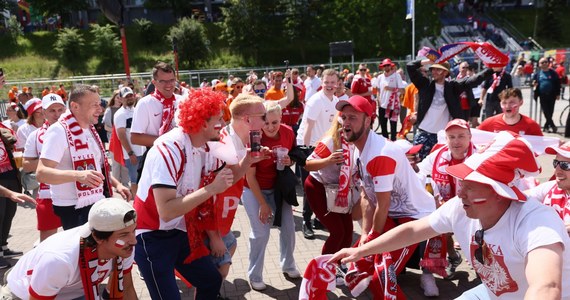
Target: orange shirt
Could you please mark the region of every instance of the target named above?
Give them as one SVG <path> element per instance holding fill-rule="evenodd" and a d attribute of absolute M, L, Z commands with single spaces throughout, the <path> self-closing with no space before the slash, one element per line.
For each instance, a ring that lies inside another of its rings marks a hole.
<path fill-rule="evenodd" d="M 402 106 L 408 108 L 408 114 L 415 112 L 414 101 L 414 97 L 418 92 L 418 90 L 413 83 L 410 83 L 405 89 L 404 94 L 404 98 L 402 102 Z"/>
<path fill-rule="evenodd" d="M 265 100 L 280 100 L 285 97 L 284 91 L 280 89 L 278 90 L 273 87 L 267 91 L 265 96 Z"/>

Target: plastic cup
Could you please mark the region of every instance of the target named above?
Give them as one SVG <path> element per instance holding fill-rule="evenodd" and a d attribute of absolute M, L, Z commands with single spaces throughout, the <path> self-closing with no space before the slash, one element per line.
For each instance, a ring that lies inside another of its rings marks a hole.
<path fill-rule="evenodd" d="M 287 148 L 283 147 L 277 147 L 279 148 L 275 148 L 274 151 L 276 153 L 277 161 L 277 170 L 284 170 L 285 166 L 283 162 L 285 158 L 289 151 Z"/>
<path fill-rule="evenodd" d="M 14 153 L 13 151 L 14 160 L 17 168 L 22 168 L 23 162 L 23 152 L 19 151 L 15 151 Z"/>

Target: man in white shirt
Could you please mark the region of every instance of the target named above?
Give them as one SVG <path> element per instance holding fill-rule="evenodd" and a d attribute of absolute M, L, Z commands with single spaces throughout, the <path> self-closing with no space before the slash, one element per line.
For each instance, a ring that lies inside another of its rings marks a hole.
<path fill-rule="evenodd" d="M 131 198 L 130 191 L 109 174 L 109 166 L 103 145 L 94 127 L 98 122 L 98 117 L 102 112 L 99 95 L 93 87 L 85 85 L 77 85 L 69 97 L 69 111 L 63 114 L 58 121 L 49 127 L 44 136 L 44 145 L 36 172 L 37 180 L 46 184 L 50 184 L 50 191 L 55 213 L 61 218 L 62 226 L 65 230 L 81 225 L 87 222 L 89 210 L 93 204 L 103 198 L 111 196 L 113 186 L 126 200 Z"/>
<path fill-rule="evenodd" d="M 116 132 L 122 147 L 125 166 L 128 170 L 130 184 L 131 194 L 136 196 L 137 188 L 137 171 L 139 163 L 141 160 L 145 150 L 143 146 L 132 144 L 130 138 L 132 133 L 130 133 L 133 120 L 134 111 L 134 107 L 136 100 L 135 96 L 131 88 L 126 86 L 120 89 L 120 97 L 123 98 L 123 106 L 114 114 L 114 124 Z"/>
<path fill-rule="evenodd" d="M 309 99 L 316 93 L 318 89 L 321 85 L 321 80 L 317 77 L 316 76 L 316 72 L 313 66 L 309 65 L 306 70 L 307 76 L 307 77 L 304 82 L 304 84 L 306 91 L 305 95 L 305 99 Z"/>
<path fill-rule="evenodd" d="M 88 223 L 70 230 L 58 233 L 41 243 L 21 258 L 7 276 L 7 284 L 0 290 L 0 299 L 99 299 L 99 284 L 109 277 L 108 285 L 101 298 L 106 299 L 138 299 L 133 285 L 131 271 L 134 260 L 135 232 L 137 218 L 134 208 L 122 199 L 108 198 L 102 200 L 95 204 L 89 214 L 89 219 Z"/>
<path fill-rule="evenodd" d="M 539 173 L 540 167 L 528 142 L 516 134 L 506 131 L 499 133 L 483 152 L 474 154 L 460 164 L 447 167 L 447 172 L 461 181 L 462 187 L 458 195 L 444 204 L 428 217 L 401 225 L 358 248 L 344 249 L 335 254 L 331 261 L 351 262 L 368 255 L 390 251 L 443 233 L 452 232 L 483 283 L 463 294 L 460 299 L 570 299 L 570 252 L 567 248 L 570 244 L 570 240 L 563 223 L 552 208 L 543 205 L 534 199 L 529 199 L 515 186 L 516 180 Z"/>
<path fill-rule="evenodd" d="M 314 147 L 330 127 L 336 113 L 335 104 L 339 101 L 335 94 L 339 77 L 337 71 L 330 69 L 323 71 L 322 90 L 307 98 L 303 115 L 297 134 L 297 145 L 302 145 Z M 311 220 L 312 211 L 306 199 L 304 199 L 303 208 L 303 217 L 304 221 L 303 228 L 303 232 L 306 239 L 314 239 L 314 233 L 312 229 Z M 301 168 L 301 177 L 303 183 L 308 175 L 307 171 Z M 307 97 L 309 94 L 309 88 L 307 88 Z"/>

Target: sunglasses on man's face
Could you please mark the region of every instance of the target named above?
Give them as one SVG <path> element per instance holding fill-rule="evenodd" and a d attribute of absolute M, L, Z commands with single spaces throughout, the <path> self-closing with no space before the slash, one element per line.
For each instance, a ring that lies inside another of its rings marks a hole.
<path fill-rule="evenodd" d="M 484 240 L 484 231 L 485 230 L 481 229 L 475 232 L 475 234 L 474 239 L 478 246 L 474 253 L 475 259 L 480 263 L 484 265 L 485 264 L 486 250 L 486 246 Z"/>
<path fill-rule="evenodd" d="M 553 162 L 553 166 L 555 169 L 558 165 L 559 166 L 561 170 L 565 171 L 569 171 L 570 169 L 570 162 L 568 161 L 561 161 L 554 159 Z"/>

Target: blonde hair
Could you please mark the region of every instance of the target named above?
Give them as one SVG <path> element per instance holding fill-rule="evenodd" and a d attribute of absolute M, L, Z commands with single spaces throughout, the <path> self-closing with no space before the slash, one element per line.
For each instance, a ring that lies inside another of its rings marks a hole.
<path fill-rule="evenodd" d="M 240 117 L 246 115 L 251 108 L 256 105 L 263 104 L 264 100 L 256 95 L 244 94 L 239 94 L 231 103 L 229 108 L 232 116 Z"/>
<path fill-rule="evenodd" d="M 341 123 L 339 121 L 340 116 L 340 112 L 337 112 L 333 118 L 333 121 L 330 128 L 328 130 L 324 135 L 322 139 L 324 139 L 328 137 L 331 137 L 333 142 L 333 148 L 336 149 L 340 149 L 341 147 L 341 137 L 339 131 L 342 127 Z"/>
<path fill-rule="evenodd" d="M 266 114 L 273 113 L 278 113 L 278 115 L 282 116 L 282 109 L 278 102 L 276 101 L 266 101 L 265 100 L 264 105 L 266 112 Z"/>

